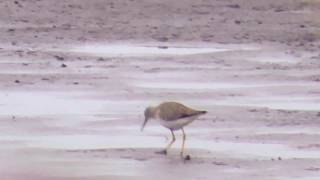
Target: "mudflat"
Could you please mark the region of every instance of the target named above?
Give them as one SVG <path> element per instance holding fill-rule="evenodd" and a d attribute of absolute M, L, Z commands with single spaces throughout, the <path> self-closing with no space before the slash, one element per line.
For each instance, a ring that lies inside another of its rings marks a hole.
<path fill-rule="evenodd" d="M 1 0 L 0 6 L 0 179 L 10 180 L 31 179 L 127 180 L 144 179 L 193 179 L 202 180 L 221 179 L 236 180 L 240 178 L 248 180 L 315 180 L 319 178 L 320 168 L 320 52 L 320 10 L 320 2 L 316 0 L 273 0 L 183 1 L 127 0 L 121 1 L 83 0 L 71 1 L 61 0 L 57 1 L 41 0 L 18 1 Z M 180 160 L 181 134 L 177 133 L 177 141 L 167 156 L 157 154 L 170 140 L 170 132 L 155 121 L 150 121 L 144 132 L 140 132 L 144 109 L 148 106 L 171 100 L 180 102 L 194 108 L 209 112 L 185 128 L 187 134 L 186 153 L 191 156 L 191 161 Z"/>

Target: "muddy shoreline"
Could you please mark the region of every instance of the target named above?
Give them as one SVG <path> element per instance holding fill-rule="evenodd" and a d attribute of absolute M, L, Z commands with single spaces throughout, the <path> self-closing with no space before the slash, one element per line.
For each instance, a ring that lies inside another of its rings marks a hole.
<path fill-rule="evenodd" d="M 319 14 L 320 3 L 315 0 L 279 0 L 263 1 L 257 0 L 199 1 L 134 1 L 87 1 L 83 0 L 71 1 L 34 1 L 13 1 L 5 0 L 0 3 L 0 177 L 5 180 L 38 179 L 138 180 L 149 179 L 225 179 L 236 180 L 240 177 L 247 180 L 318 180 L 320 169 L 320 146 L 319 139 L 320 103 Z M 185 162 L 180 159 L 181 133 L 177 132 L 177 141 L 167 156 L 155 154 L 169 142 L 170 133 L 154 121 L 150 122 L 143 133 L 139 131 L 145 107 L 169 100 L 179 101 L 195 108 L 207 110 L 208 114 L 186 127 L 187 139 L 186 146 L 192 160 Z"/>

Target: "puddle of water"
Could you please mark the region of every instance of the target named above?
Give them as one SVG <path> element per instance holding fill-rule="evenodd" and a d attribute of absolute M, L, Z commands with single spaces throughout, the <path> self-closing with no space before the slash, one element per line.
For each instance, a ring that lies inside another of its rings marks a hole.
<path fill-rule="evenodd" d="M 91 54 L 95 55 L 111 57 L 118 56 L 125 57 L 129 57 L 138 56 L 136 57 L 145 56 L 156 56 L 179 55 L 189 55 L 209 53 L 213 53 L 217 52 L 228 51 L 228 49 L 221 48 L 195 47 L 173 47 L 163 48 L 148 46 L 126 45 L 109 45 L 98 44 L 94 45 L 86 45 L 72 48 L 69 50 L 70 52 L 81 53 Z"/>
<path fill-rule="evenodd" d="M 25 115 L 29 116 L 42 115 L 77 115 L 100 114 L 119 114 L 123 113 L 128 114 L 136 114 L 150 104 L 144 101 L 124 101 L 96 100 L 80 98 L 87 94 L 78 92 L 67 93 L 45 92 L 10 92 L 0 91 L 0 100 L 1 98 L 0 107 L 0 115 Z M 199 100 L 197 103 L 202 106 L 220 105 L 227 106 L 243 106 L 268 107 L 274 109 L 305 110 L 320 110 L 320 97 L 301 97 L 279 96 L 281 97 L 273 96 L 271 97 L 243 97 L 211 101 L 213 100 Z M 202 85 L 211 88 L 239 88 L 239 85 L 233 85 L 223 84 L 221 85 L 207 84 Z M 263 85 L 240 85 L 240 88 L 253 87 L 259 87 Z M 191 102 L 189 103 L 194 104 L 195 102 Z M 189 102 L 186 99 L 185 102 Z"/>
<path fill-rule="evenodd" d="M 285 96 L 279 97 L 270 96 L 266 97 L 261 97 L 263 98 L 257 97 L 247 97 L 237 98 L 222 100 L 215 101 L 215 105 L 232 106 L 238 106 L 257 107 L 266 107 L 272 109 L 294 110 L 316 111 L 320 110 L 320 97 L 313 96 L 297 97 Z"/>
<path fill-rule="evenodd" d="M 265 134 L 297 134 L 316 135 L 320 135 L 320 128 L 314 127 L 271 127 L 273 128 L 265 127 L 250 127 L 242 128 L 244 127 L 234 128 L 229 128 L 231 127 L 225 128 L 220 127 L 216 129 L 208 128 L 195 129 L 189 128 L 188 130 L 188 134 L 200 135 L 213 133 L 218 134 L 222 133 L 223 134 L 233 133 L 237 134 L 250 135 L 256 134 L 254 135 Z M 154 125 L 156 126 L 149 126 L 146 128 L 146 132 L 150 132 L 158 134 L 163 134 L 168 133 L 168 130 L 158 125 Z M 120 126 L 122 127 L 114 127 L 114 129 L 123 130 L 127 132 L 135 132 L 140 126 L 135 127 L 129 126 L 131 127 L 126 127 Z"/>
<path fill-rule="evenodd" d="M 25 115 L 29 116 L 42 115 L 77 115 L 100 114 L 117 114 L 125 112 L 126 114 L 135 113 L 140 106 L 141 106 L 141 102 L 135 101 L 129 101 L 121 102 L 123 101 L 97 100 L 93 100 L 82 98 L 80 97 L 86 95 L 86 94 L 78 92 L 63 93 L 47 92 L 8 92 L 0 91 L 0 100 L 1 98 L 0 107 L 0 115 Z"/>
<path fill-rule="evenodd" d="M 266 95 L 259 97 L 255 96 L 255 93 L 252 92 L 253 96 L 234 97 L 221 100 L 212 100 L 208 101 L 206 100 L 198 101 L 199 105 L 204 106 L 216 105 L 229 106 L 242 106 L 263 107 L 267 107 L 273 109 L 298 110 L 320 110 L 320 97 L 315 96 L 306 94 L 298 96 L 280 95 L 276 96 L 270 92 L 269 88 L 285 88 L 289 90 L 296 88 L 312 89 L 316 89 L 320 88 L 319 83 L 290 82 L 278 83 L 249 83 L 245 84 L 235 83 L 185 83 L 163 82 L 137 82 L 132 85 L 138 87 L 143 88 L 164 90 L 180 92 L 191 91 L 195 91 L 208 92 L 212 90 L 234 90 L 232 91 L 241 90 L 245 90 L 255 92 L 257 91 L 266 93 Z M 183 100 L 186 102 L 188 100 Z"/>
<path fill-rule="evenodd" d="M 281 177 L 277 180 L 319 180 L 319 176 L 297 176 L 295 177 Z"/>
<path fill-rule="evenodd" d="M 292 59 L 280 58 L 282 59 L 278 58 L 272 57 L 267 58 L 269 57 L 259 57 L 261 58 L 252 59 L 254 58 L 248 60 L 261 62 L 268 63 L 297 63 L 297 61 L 293 61 Z"/>
<path fill-rule="evenodd" d="M 296 63 L 300 62 L 298 60 L 300 59 L 291 56 L 282 54 L 280 54 L 271 56 L 270 55 L 258 56 L 247 58 L 245 59 L 247 60 L 256 62 L 267 63 Z"/>
<path fill-rule="evenodd" d="M 242 158 L 251 157 L 257 157 L 269 159 L 271 158 L 275 158 L 279 157 L 287 159 L 294 158 L 308 158 L 313 159 L 313 158 L 317 159 L 319 157 L 320 153 L 319 151 L 313 150 L 299 150 L 282 145 L 278 144 L 269 144 L 247 143 L 236 143 L 224 142 L 220 142 L 218 143 L 214 143 L 210 146 L 209 146 L 212 151 L 219 151 L 223 153 L 230 154 L 233 156 Z M 208 142 L 207 145 L 208 147 Z"/>
<path fill-rule="evenodd" d="M 320 128 L 312 127 L 271 127 L 273 128 L 265 127 L 257 127 L 249 128 L 251 127 L 247 127 L 245 128 L 222 128 L 211 130 L 213 129 L 204 129 L 206 130 L 201 129 L 201 133 L 207 133 L 215 131 L 213 132 L 217 133 L 226 133 L 231 132 L 239 134 L 264 134 L 297 134 L 316 135 L 320 135 Z M 189 129 L 188 132 L 190 131 Z"/>
<path fill-rule="evenodd" d="M 2 141 L 18 140 L 26 142 L 24 147 L 29 147 L 63 149 L 83 149 L 118 148 L 163 148 L 166 143 L 163 138 L 154 136 L 115 136 L 111 138 L 106 138 L 105 136 L 93 135 L 58 135 L 56 136 L 43 136 L 39 137 L 31 136 L 2 136 L 0 139 Z M 267 159 L 280 157 L 285 158 L 316 158 L 320 157 L 320 151 L 310 150 L 295 149 L 283 145 L 277 144 L 242 143 L 226 142 L 213 142 L 204 140 L 190 139 L 188 142 L 188 148 L 202 149 L 221 153 L 231 157 L 242 158 L 258 158 Z M 180 143 L 175 143 L 173 147 L 180 148 Z"/>

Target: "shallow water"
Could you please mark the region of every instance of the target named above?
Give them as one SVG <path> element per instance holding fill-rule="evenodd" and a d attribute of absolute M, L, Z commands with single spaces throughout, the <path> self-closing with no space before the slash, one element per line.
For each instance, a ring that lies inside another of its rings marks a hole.
<path fill-rule="evenodd" d="M 136 100 L 132 101 L 120 100 L 112 100 L 104 99 L 102 100 L 86 98 L 85 97 L 90 96 L 90 92 L 50 92 L 36 91 L 30 92 L 8 91 L 0 91 L 0 115 L 25 115 L 29 116 L 42 115 L 81 115 L 110 114 L 137 114 L 137 112 L 142 112 L 144 108 L 150 104 L 150 102 L 146 100 Z M 196 101 L 185 99 L 184 102 L 191 104 L 197 104 L 202 107 L 217 105 L 230 106 L 241 106 L 264 107 L 275 109 L 298 110 L 320 110 L 320 97 L 310 95 L 291 97 L 293 96 L 269 96 L 267 95 L 262 97 L 247 97 L 249 96 L 227 98 L 216 100 L 205 100 L 201 99 Z M 249 85 L 223 84 L 202 84 L 210 88 L 253 88 L 267 86 L 258 84 Z M 277 84 L 271 84 L 270 87 L 276 87 Z M 286 84 L 279 84 L 281 86 Z M 303 84 L 299 85 L 303 87 Z"/>
<path fill-rule="evenodd" d="M 200 100 L 196 103 L 204 107 L 212 105 L 233 106 L 260 107 L 267 107 L 273 109 L 296 110 L 305 110 L 316 111 L 320 110 L 320 99 L 317 95 L 307 94 L 310 91 L 319 91 L 320 87 L 319 83 L 307 82 L 284 82 L 262 83 L 199 83 L 191 82 L 193 83 L 170 82 L 149 82 L 133 82 L 132 85 L 139 88 L 154 89 L 159 91 L 178 92 L 184 93 L 185 92 L 207 92 L 218 91 L 222 92 L 227 90 L 234 93 L 243 93 L 253 92 L 249 95 L 244 95 L 236 97 L 227 97 L 222 99 L 210 100 Z M 299 95 L 295 94 L 290 96 L 289 92 L 293 89 L 297 89 L 302 88 Z M 288 96 L 282 92 L 287 91 Z M 279 91 L 275 90 L 279 89 Z"/>
<path fill-rule="evenodd" d="M 288 110 L 294 110 L 315 111 L 319 111 L 320 109 L 320 98 L 316 96 L 308 96 L 296 97 L 288 96 L 278 97 L 270 96 L 266 96 L 264 97 L 247 97 L 237 98 L 222 100 L 215 101 L 215 105 L 232 106 L 236 106 L 257 107 L 266 107 L 271 109 Z"/>
<path fill-rule="evenodd" d="M 277 179 L 282 180 L 319 180 L 319 177 L 313 176 L 298 176 L 300 177 L 294 176 L 296 177 L 280 177 Z"/>
<path fill-rule="evenodd" d="M 242 134 L 245 135 L 252 134 L 256 135 L 271 134 L 279 134 L 286 135 L 295 134 L 316 135 L 320 135 L 320 128 L 316 127 L 299 127 L 301 126 L 295 127 L 257 127 L 253 126 L 255 127 L 247 127 L 245 128 L 241 127 L 237 128 L 231 127 L 225 128 L 221 127 L 217 128 L 201 128 L 200 130 L 196 128 L 195 129 L 189 128 L 188 129 L 188 134 L 192 134 L 197 135 L 214 133 L 217 134 L 228 134 L 233 133 L 238 135 Z M 161 128 L 160 129 L 158 125 L 156 126 L 151 126 L 146 128 L 146 132 L 158 133 L 158 134 L 162 133 L 166 133 L 170 132 L 167 129 Z M 132 132 L 137 131 L 138 127 L 126 127 L 120 126 L 122 127 L 114 127 L 119 130 L 124 130 L 128 132 Z"/>
<path fill-rule="evenodd" d="M 127 114 L 134 113 L 141 106 L 141 102 L 137 101 L 121 101 L 101 100 L 97 100 L 85 98 L 83 96 L 90 95 L 90 93 L 78 92 L 46 92 L 40 91 L 26 92 L 12 91 L 8 92 L 4 91 L 0 91 L 0 100 L 1 98 L 0 107 L 0 115 L 26 115 L 30 116 L 41 115 L 77 115 L 100 114 L 102 113 L 107 114 L 117 114 L 121 113 L 125 110 Z"/>
<path fill-rule="evenodd" d="M 200 83 L 196 82 L 184 83 L 178 82 L 180 83 L 174 82 L 137 82 L 133 84 L 138 87 L 156 89 L 175 89 L 202 90 L 214 90 L 235 89 L 256 88 L 281 87 L 300 87 L 311 86 L 315 87 L 320 85 L 317 83 L 296 82 L 268 83 Z"/>
<path fill-rule="evenodd" d="M 213 53 L 218 52 L 227 51 L 230 49 L 218 47 L 217 48 L 211 47 L 183 47 L 161 46 L 157 47 L 153 46 L 126 45 L 117 45 L 93 44 L 87 45 L 82 46 L 74 47 L 69 50 L 70 52 L 79 53 L 91 54 L 110 57 L 129 57 L 136 56 L 134 57 L 145 56 L 156 56 L 179 55 L 189 55 L 209 53 Z"/>
<path fill-rule="evenodd" d="M 57 135 L 53 136 L 1 136 L 0 141 L 4 142 L 9 141 L 15 141 L 24 142 L 24 147 L 35 148 L 47 148 L 54 149 L 77 150 L 121 148 L 162 148 L 168 143 L 163 140 L 165 139 L 158 136 L 135 136 L 131 135 L 115 136 L 109 138 L 103 135 Z M 229 157 L 238 158 L 268 159 L 281 157 L 282 158 L 317 158 L 320 156 L 320 152 L 315 150 L 296 149 L 285 145 L 265 143 L 250 143 L 238 142 L 216 141 L 202 140 L 189 138 L 187 144 L 188 149 L 196 149 L 207 150 L 216 153 L 222 154 Z M 180 140 L 173 145 L 173 148 L 180 148 Z"/>
<path fill-rule="evenodd" d="M 301 59 L 288 54 L 286 54 L 282 52 L 260 52 L 260 53 L 253 56 L 245 57 L 245 60 L 248 60 L 254 62 L 266 63 L 279 64 L 287 64 L 298 63 Z"/>

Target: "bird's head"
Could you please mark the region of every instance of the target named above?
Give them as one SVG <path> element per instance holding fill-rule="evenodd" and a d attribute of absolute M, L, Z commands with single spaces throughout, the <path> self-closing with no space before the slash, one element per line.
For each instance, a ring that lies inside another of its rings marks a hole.
<path fill-rule="evenodd" d="M 147 107 L 144 112 L 144 114 L 145 118 L 141 128 L 141 130 L 142 132 L 149 119 L 154 118 L 155 108 L 153 107 Z"/>

